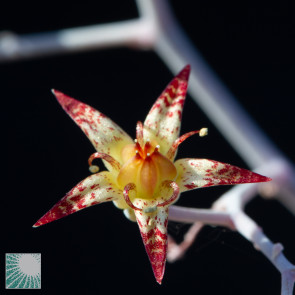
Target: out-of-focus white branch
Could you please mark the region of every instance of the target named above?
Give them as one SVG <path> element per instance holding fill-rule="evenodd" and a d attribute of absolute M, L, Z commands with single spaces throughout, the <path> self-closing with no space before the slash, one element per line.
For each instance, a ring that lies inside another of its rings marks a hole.
<path fill-rule="evenodd" d="M 291 264 L 283 254 L 283 246 L 279 243 L 274 244 L 263 232 L 261 228 L 248 216 L 240 209 L 236 210 L 232 207 L 230 198 L 227 198 L 222 207 L 222 213 L 215 209 L 204 210 L 172 206 L 170 210 L 170 220 L 184 222 L 195 222 L 184 238 L 184 240 L 181 244 L 177 245 L 173 239 L 169 236 L 168 253 L 167 257 L 168 261 L 173 262 L 181 258 L 185 253 L 188 248 L 193 242 L 196 236 L 204 224 L 209 224 L 225 226 L 238 232 L 252 243 L 255 248 L 263 253 L 268 260 L 274 265 L 281 274 L 282 281 L 281 290 L 281 295 L 292 295 L 295 281 L 295 265 Z"/>
<path fill-rule="evenodd" d="M 197 221 L 192 225 L 184 236 L 184 240 L 179 244 L 176 243 L 173 238 L 169 235 L 168 236 L 168 242 L 167 261 L 171 262 L 172 263 L 178 260 L 183 257 L 186 252 L 192 245 L 196 237 L 205 224 L 199 221 Z M 174 220 L 177 221 L 177 219 Z"/>
<path fill-rule="evenodd" d="M 197 221 L 200 222 L 213 225 L 219 225 L 228 227 L 234 229 L 231 217 L 229 213 L 211 209 L 202 209 L 188 208 L 177 206 L 171 206 L 169 212 L 169 220 L 176 221 L 176 222 L 193 223 Z"/>
<path fill-rule="evenodd" d="M 4 62 L 26 58 L 30 58 L 52 54 L 93 49 L 107 48 L 117 46 L 130 46 L 139 47 L 143 49 L 150 48 L 154 42 L 155 35 L 153 31 L 153 27 L 146 23 L 145 19 L 138 19 L 136 20 L 124 21 L 111 24 L 94 25 L 85 27 L 64 29 L 52 32 L 31 34 L 23 36 L 19 36 L 11 32 L 6 31 L 0 33 L 0 62 Z"/>

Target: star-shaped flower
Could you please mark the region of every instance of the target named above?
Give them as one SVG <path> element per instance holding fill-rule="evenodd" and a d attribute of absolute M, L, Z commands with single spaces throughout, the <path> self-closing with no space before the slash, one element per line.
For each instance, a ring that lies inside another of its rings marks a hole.
<path fill-rule="evenodd" d="M 103 114 L 93 108 L 58 91 L 52 90 L 57 99 L 64 109 L 83 131 L 97 150 L 89 159 L 90 170 L 95 173 L 79 183 L 49 211 L 35 223 L 34 228 L 61 218 L 87 207 L 108 201 L 113 201 L 118 208 L 123 209 L 126 216 L 133 221 L 137 221 L 146 251 L 149 257 L 156 280 L 161 283 L 164 273 L 167 248 L 167 234 L 168 212 L 169 206 L 176 202 L 182 192 L 198 188 L 219 185 L 228 185 L 244 183 L 265 182 L 271 179 L 250 171 L 227 164 L 207 159 L 180 159 L 174 162 L 178 146 L 188 137 L 197 133 L 201 136 L 206 134 L 206 127 L 200 130 L 187 133 L 179 137 L 182 111 L 186 95 L 190 66 L 186 66 L 169 84 L 152 107 L 144 123 L 138 122 L 136 128 L 136 139 L 134 140 L 117 125 Z M 95 158 L 101 158 L 108 171 L 96 173 L 96 166 L 91 164 Z"/>

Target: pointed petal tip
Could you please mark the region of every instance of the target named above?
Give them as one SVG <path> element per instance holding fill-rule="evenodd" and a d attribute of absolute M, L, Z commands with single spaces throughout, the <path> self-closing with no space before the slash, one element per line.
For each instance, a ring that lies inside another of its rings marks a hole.
<path fill-rule="evenodd" d="M 51 89 L 51 91 L 55 97 L 56 97 L 59 102 L 60 100 L 61 99 L 66 96 L 65 94 L 55 89 Z"/>
<path fill-rule="evenodd" d="M 52 88 L 51 91 L 61 105 L 63 105 L 64 104 L 65 96 L 63 93 L 57 90 Z"/>
<path fill-rule="evenodd" d="M 191 70 L 191 66 L 192 65 L 188 64 L 183 68 L 183 70 L 190 71 Z"/>
<path fill-rule="evenodd" d="M 146 248 L 152 268 L 154 275 L 155 278 L 158 284 L 160 285 L 162 284 L 163 276 L 164 278 L 166 259 L 166 251 L 164 251 L 163 255 L 160 255 L 163 257 L 159 257 L 150 251 Z"/>
<path fill-rule="evenodd" d="M 253 177 L 252 181 L 255 182 L 267 182 L 272 181 L 272 178 L 264 176 L 254 172 L 252 172 L 253 176 Z"/>
<path fill-rule="evenodd" d="M 58 90 L 57 90 L 53 88 L 52 87 L 51 91 L 54 96 L 58 99 L 60 98 L 58 97 L 64 96 L 64 94 Z"/>
<path fill-rule="evenodd" d="M 147 254 L 149 258 L 156 281 L 161 284 L 164 275 L 167 251 L 167 235 L 168 213 L 168 208 L 157 209 L 157 212 L 151 214 L 138 211 L 133 212 L 135 213 L 142 238 Z"/>
<path fill-rule="evenodd" d="M 177 76 L 180 79 L 186 81 L 188 80 L 191 69 L 191 67 L 189 64 L 187 65 L 181 70 Z"/>
<path fill-rule="evenodd" d="M 32 227 L 35 228 L 42 226 L 42 225 L 48 223 L 46 222 L 42 222 L 43 217 L 37 221 Z"/>
<path fill-rule="evenodd" d="M 62 214 L 64 213 L 59 211 L 59 206 L 61 202 L 63 199 L 61 201 L 56 204 L 46 213 L 31 227 L 36 228 L 52 222 L 68 215 L 72 213 L 70 213 Z"/>
<path fill-rule="evenodd" d="M 41 226 L 45 223 L 42 223 L 41 219 L 43 218 L 39 219 L 32 227 L 32 228 L 36 228 Z"/>
<path fill-rule="evenodd" d="M 65 111 L 69 114 L 71 114 L 73 109 L 77 108 L 78 105 L 82 103 L 79 101 L 67 95 L 62 92 L 55 89 L 51 89 L 52 92 L 56 98 L 59 103 Z"/>

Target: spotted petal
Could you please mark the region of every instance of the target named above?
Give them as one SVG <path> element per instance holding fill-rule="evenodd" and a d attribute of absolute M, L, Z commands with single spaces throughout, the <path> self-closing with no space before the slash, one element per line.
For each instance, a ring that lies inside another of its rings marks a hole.
<path fill-rule="evenodd" d="M 178 138 L 180 129 L 182 113 L 184 103 L 187 90 L 187 84 L 191 66 L 187 65 L 170 83 L 157 100 L 151 109 L 144 123 L 144 138 L 154 139 L 161 145 L 161 152 L 165 155 L 175 140 Z"/>
<path fill-rule="evenodd" d="M 53 92 L 61 106 L 82 130 L 89 139 L 97 151 L 111 156 L 121 163 L 121 150 L 125 145 L 133 143 L 132 139 L 114 122 L 103 114 L 90 106 L 68 96 L 54 89 Z M 112 170 L 111 166 L 105 161 L 104 162 L 109 170 Z"/>
<path fill-rule="evenodd" d="M 34 224 L 34 228 L 61 218 L 76 212 L 87 207 L 95 205 L 103 202 L 116 200 L 122 197 L 122 193 L 113 183 L 112 178 L 110 172 L 103 172 L 91 175 L 82 181 L 77 185 L 69 192 L 42 217 Z"/>
<path fill-rule="evenodd" d="M 272 179 L 258 174 L 245 169 L 212 160 L 202 159 L 180 159 L 175 162 L 175 165 L 178 172 L 178 176 L 176 182 L 179 186 L 181 192 L 202 187 L 206 187 L 220 185 L 229 185 L 245 183 L 253 183 L 270 181 Z"/>
<path fill-rule="evenodd" d="M 151 213 L 146 213 L 142 211 L 134 211 L 136 216 L 143 242 L 151 264 L 155 277 L 158 283 L 161 284 L 164 275 L 166 258 L 167 248 L 167 234 L 168 212 L 168 207 L 162 207 Z"/>

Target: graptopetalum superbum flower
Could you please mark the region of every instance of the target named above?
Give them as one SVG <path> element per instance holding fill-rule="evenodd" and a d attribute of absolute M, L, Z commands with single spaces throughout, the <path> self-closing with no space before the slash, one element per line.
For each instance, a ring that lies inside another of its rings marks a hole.
<path fill-rule="evenodd" d="M 201 136 L 206 135 L 206 128 L 179 136 L 183 105 L 184 105 L 190 68 L 189 64 L 173 79 L 156 101 L 145 119 L 144 123 L 138 122 L 136 128 L 136 139 L 132 140 L 121 128 L 99 111 L 56 90 L 52 91 L 63 108 L 83 131 L 94 146 L 97 152 L 91 155 L 88 161 L 93 174 L 80 182 L 48 212 L 35 223 L 34 228 L 61 218 L 87 207 L 108 201 L 113 201 L 118 208 L 123 209 L 126 217 L 133 221 L 137 221 L 145 248 L 151 263 L 156 280 L 161 283 L 164 273 L 167 248 L 167 234 L 168 212 L 169 206 L 176 202 L 182 192 L 198 188 L 219 185 L 230 185 L 244 183 L 265 182 L 271 179 L 250 171 L 217 161 L 204 159 L 180 159 L 174 162 L 178 147 L 186 138 L 197 133 Z M 108 171 L 96 173 L 96 166 L 91 163 L 96 158 L 102 159 Z"/>

